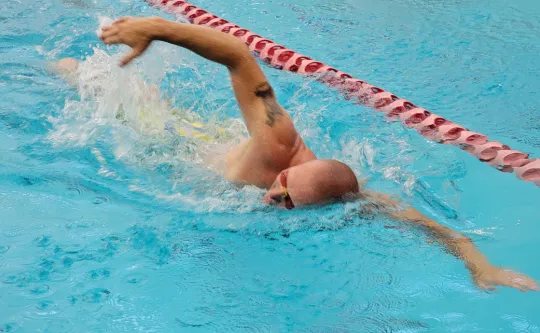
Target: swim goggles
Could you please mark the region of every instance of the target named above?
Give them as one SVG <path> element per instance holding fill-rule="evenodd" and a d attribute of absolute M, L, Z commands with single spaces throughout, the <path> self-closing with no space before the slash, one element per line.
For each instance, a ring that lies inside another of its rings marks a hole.
<path fill-rule="evenodd" d="M 289 210 L 290 210 L 296 207 L 295 206 L 288 192 L 287 188 L 287 184 L 288 170 L 286 170 L 281 173 L 280 177 L 280 181 L 283 193 L 282 195 L 282 199 L 285 204 L 285 208 Z"/>

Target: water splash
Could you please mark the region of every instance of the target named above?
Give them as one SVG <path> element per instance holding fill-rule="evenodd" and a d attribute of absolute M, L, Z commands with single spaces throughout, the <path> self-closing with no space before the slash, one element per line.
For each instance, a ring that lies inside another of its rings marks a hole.
<path fill-rule="evenodd" d="M 193 210 L 206 212 L 231 210 L 241 212 L 260 208 L 262 191 L 250 186 L 239 189 L 231 185 L 221 177 L 208 171 L 208 162 L 224 156 L 231 146 L 239 142 L 246 132 L 245 127 L 240 119 L 234 118 L 217 123 L 211 118 L 218 118 L 218 110 L 201 110 L 201 105 L 185 104 L 183 92 L 190 93 L 194 88 L 204 89 L 204 83 L 190 80 L 174 82 L 176 94 L 174 99 L 170 99 L 159 90 L 159 85 L 174 68 L 187 68 L 198 71 L 189 58 L 167 46 L 160 45 L 154 48 L 134 65 L 121 69 L 118 65 L 122 53 L 111 54 L 100 48 L 93 48 L 94 54 L 79 63 L 77 71 L 66 78 L 77 90 L 78 97 L 65 100 L 65 106 L 57 116 L 49 116 L 48 120 L 54 125 L 47 138 L 56 146 L 89 147 L 100 166 L 98 173 L 102 176 L 122 181 L 122 176 L 113 165 L 117 161 L 145 173 L 154 171 L 158 174 L 167 174 L 165 181 L 155 183 L 143 178 L 129 179 L 129 190 L 156 198 L 160 201 L 189 207 L 189 211 Z M 101 25 L 106 24 L 108 19 L 101 19 Z M 200 114 L 210 114 L 206 118 Z M 166 59 L 175 59 L 173 63 Z"/>

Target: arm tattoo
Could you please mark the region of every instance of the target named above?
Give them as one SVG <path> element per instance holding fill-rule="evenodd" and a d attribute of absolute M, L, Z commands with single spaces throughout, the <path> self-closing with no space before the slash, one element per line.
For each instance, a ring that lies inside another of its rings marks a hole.
<path fill-rule="evenodd" d="M 264 82 L 257 85 L 254 92 L 257 97 L 262 99 L 265 106 L 267 115 L 267 119 L 266 124 L 271 127 L 273 127 L 275 123 L 277 117 L 283 116 L 283 110 L 275 98 L 274 92 L 272 88 L 268 82 Z"/>

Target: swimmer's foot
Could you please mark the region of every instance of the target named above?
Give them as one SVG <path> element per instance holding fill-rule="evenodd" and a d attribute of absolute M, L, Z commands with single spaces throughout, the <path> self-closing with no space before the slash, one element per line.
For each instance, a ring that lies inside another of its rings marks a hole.
<path fill-rule="evenodd" d="M 49 63 L 48 68 L 55 73 L 65 79 L 68 83 L 72 84 L 76 84 L 76 79 L 75 75 L 78 69 L 79 63 L 76 59 L 72 58 L 64 58 L 56 62 Z"/>

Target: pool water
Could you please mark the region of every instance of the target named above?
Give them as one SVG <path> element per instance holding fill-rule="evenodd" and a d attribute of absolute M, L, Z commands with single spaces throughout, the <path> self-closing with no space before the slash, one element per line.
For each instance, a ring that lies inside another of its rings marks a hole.
<path fill-rule="evenodd" d="M 0 22 L 0 158 L 0 332 L 520 332 L 540 332 L 540 295 L 502 288 L 490 293 L 475 288 L 463 263 L 432 243 L 422 231 L 378 218 L 365 220 L 357 214 L 353 203 L 286 211 L 270 209 L 259 202 L 264 191 L 250 187 L 238 189 L 201 167 L 200 149 L 208 147 L 156 129 L 152 123 L 117 119 L 115 105 L 125 102 L 128 116 L 136 115 L 137 103 L 147 92 L 132 77 L 157 86 L 173 106 L 210 123 L 219 123 L 239 136 L 243 131 L 225 70 L 177 48 L 156 43 L 145 57 L 123 71 L 114 66 L 125 49 L 100 45 L 95 33 L 102 17 L 165 15 L 139 1 L 44 0 L 38 3 L 23 0 L 4 2 Z M 530 0 L 457 1 L 449 2 L 416 0 L 350 1 L 220 1 L 198 0 L 196 5 L 294 49 L 390 91 L 454 121 L 540 158 L 540 111 L 536 108 L 540 73 L 540 4 Z M 437 145 L 370 110 L 342 99 L 337 92 L 305 78 L 264 67 L 282 105 L 290 111 L 307 144 L 321 157 L 343 159 L 367 180 L 370 188 L 396 195 L 446 225 L 471 237 L 492 262 L 540 278 L 540 266 L 534 256 L 540 249 L 538 216 L 540 192 L 535 186 L 495 170 L 454 147 Z M 107 75 L 97 98 L 91 85 L 74 88 L 48 71 L 46 63 L 64 57 L 86 60 L 94 74 L 105 68 Z M 152 106 L 169 116 L 157 97 Z"/>

